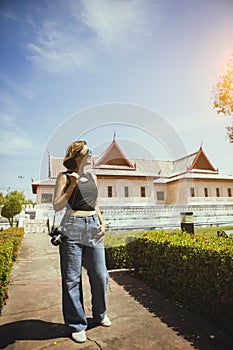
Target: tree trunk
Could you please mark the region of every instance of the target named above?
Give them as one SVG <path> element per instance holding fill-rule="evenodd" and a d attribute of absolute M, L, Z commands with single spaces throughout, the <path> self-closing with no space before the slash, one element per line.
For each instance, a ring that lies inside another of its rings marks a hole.
<path fill-rule="evenodd" d="M 9 217 L 11 218 L 8 218 L 10 226 L 11 227 L 13 227 L 13 217 Z"/>

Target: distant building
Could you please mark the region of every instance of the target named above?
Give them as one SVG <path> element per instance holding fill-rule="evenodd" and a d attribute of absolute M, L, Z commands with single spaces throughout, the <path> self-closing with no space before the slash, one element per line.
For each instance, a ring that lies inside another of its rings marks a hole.
<path fill-rule="evenodd" d="M 135 159 L 128 158 L 124 153 L 117 142 L 114 137 L 113 141 L 100 157 L 93 157 L 93 163 L 90 170 L 97 175 L 99 191 L 99 207 L 104 210 L 111 208 L 119 209 L 142 208 L 151 208 L 153 213 L 160 208 L 179 206 L 183 208 L 188 208 L 206 205 L 214 207 L 221 205 L 227 205 L 233 207 L 233 178 L 230 176 L 222 176 L 209 160 L 202 147 L 196 152 L 173 161 L 169 160 Z M 49 161 L 48 178 L 44 180 L 32 182 L 32 192 L 37 195 L 37 212 L 39 216 L 46 216 L 42 213 L 48 208 L 52 209 L 53 194 L 56 178 L 59 172 L 67 170 L 62 165 L 63 158 L 54 157 L 49 153 Z"/>

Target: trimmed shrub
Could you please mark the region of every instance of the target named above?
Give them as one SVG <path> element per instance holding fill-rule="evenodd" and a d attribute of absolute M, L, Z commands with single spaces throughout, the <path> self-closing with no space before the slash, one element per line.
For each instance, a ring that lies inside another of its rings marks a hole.
<path fill-rule="evenodd" d="M 132 267 L 129 263 L 130 259 L 128 253 L 128 251 L 126 245 L 118 245 L 120 246 L 110 247 L 105 249 L 106 257 L 107 268 L 110 269 L 120 269 Z"/>
<path fill-rule="evenodd" d="M 105 238 L 105 251 L 107 268 L 110 270 L 111 269 L 116 269 L 131 268 L 133 267 L 131 261 L 127 247 L 127 242 L 128 244 L 129 240 L 136 239 L 137 236 L 138 238 L 140 233 L 134 233 L 134 234 L 127 232 L 121 232 L 119 233 L 115 233 L 107 234 Z"/>
<path fill-rule="evenodd" d="M 17 257 L 18 253 L 23 237 L 24 232 L 23 229 L 17 228 L 10 228 L 0 232 L 0 313 L 3 307 L 6 302 L 8 297 L 8 285 L 10 281 L 10 275 L 12 266 Z"/>
<path fill-rule="evenodd" d="M 140 278 L 151 286 L 171 296 L 180 303 L 193 309 L 203 316 L 217 320 L 227 328 L 232 324 L 233 320 L 233 240 L 219 237 L 211 237 L 177 233 L 171 234 L 161 231 L 149 231 L 138 239 L 131 242 L 127 247 L 131 265 L 135 268 L 135 274 Z"/>

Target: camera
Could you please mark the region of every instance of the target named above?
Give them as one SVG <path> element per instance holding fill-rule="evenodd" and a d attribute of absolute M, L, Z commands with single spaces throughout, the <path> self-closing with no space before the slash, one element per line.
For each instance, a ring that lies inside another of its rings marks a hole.
<path fill-rule="evenodd" d="M 60 229 L 57 228 L 52 228 L 50 232 L 49 231 L 49 235 L 53 238 L 51 238 L 51 244 L 55 246 L 56 246 L 60 245 L 62 237 L 62 232 L 58 230 Z"/>

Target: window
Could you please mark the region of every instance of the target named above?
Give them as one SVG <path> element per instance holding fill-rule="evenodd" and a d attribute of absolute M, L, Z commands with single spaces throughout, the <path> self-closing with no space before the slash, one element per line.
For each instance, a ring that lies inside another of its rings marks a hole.
<path fill-rule="evenodd" d="M 164 192 L 162 191 L 157 191 L 157 200 L 164 200 Z"/>
<path fill-rule="evenodd" d="M 112 186 L 108 186 L 108 197 L 112 197 Z"/>
<path fill-rule="evenodd" d="M 204 196 L 207 197 L 208 197 L 208 188 L 204 188 Z"/>
<path fill-rule="evenodd" d="M 220 197 L 220 189 L 218 188 L 216 188 L 216 197 Z"/>
<path fill-rule="evenodd" d="M 194 187 L 191 187 L 190 190 L 190 195 L 191 197 L 195 197 L 195 192 Z"/>
<path fill-rule="evenodd" d="M 146 197 L 146 189 L 143 185 L 143 187 L 141 187 L 141 197 Z"/>
<path fill-rule="evenodd" d="M 231 188 L 228 188 L 228 197 L 232 197 L 232 193 Z"/>
<path fill-rule="evenodd" d="M 124 190 L 125 197 L 129 197 L 129 188 L 130 187 L 126 186 L 125 185 Z"/>
<path fill-rule="evenodd" d="M 53 195 L 49 193 L 42 193 L 41 198 L 41 203 L 52 203 L 52 201 Z"/>

